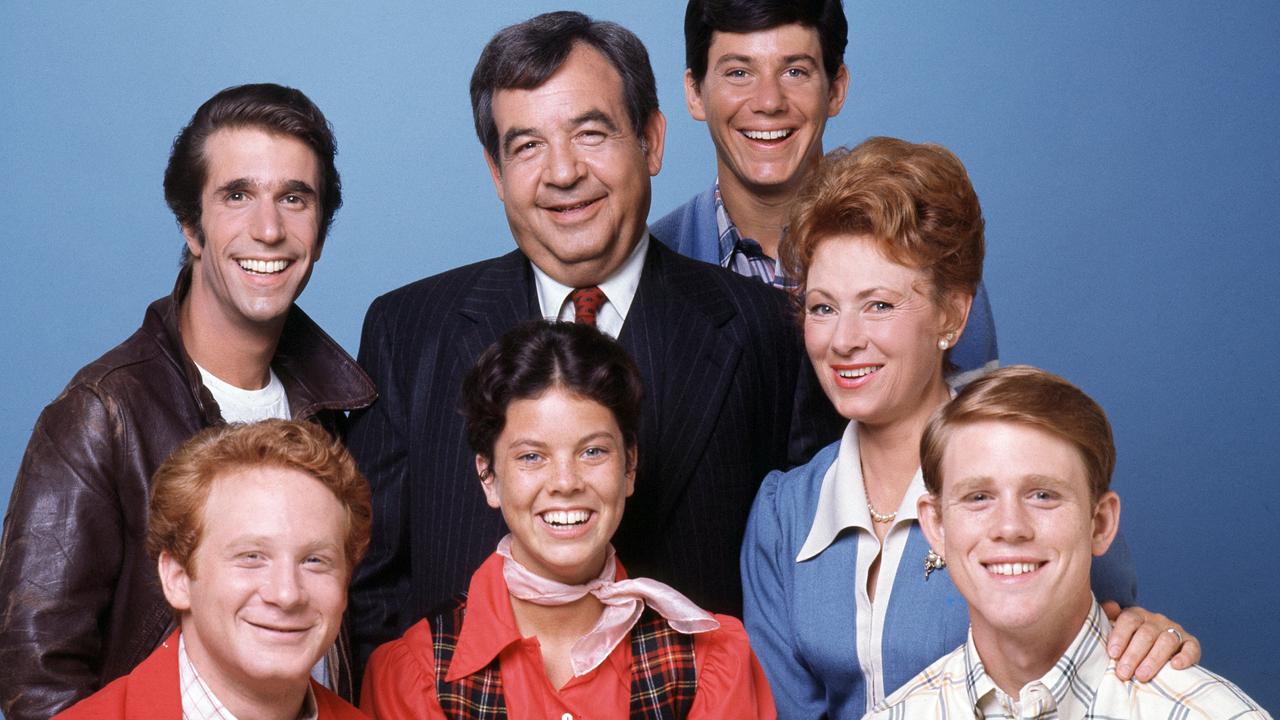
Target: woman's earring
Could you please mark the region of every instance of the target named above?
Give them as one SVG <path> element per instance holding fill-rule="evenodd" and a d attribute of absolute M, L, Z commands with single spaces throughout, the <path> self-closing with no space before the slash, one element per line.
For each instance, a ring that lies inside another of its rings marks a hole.
<path fill-rule="evenodd" d="M 954 336 L 954 332 L 948 332 L 943 339 L 938 340 L 938 346 L 940 350 L 944 351 L 948 349 Z"/>
<path fill-rule="evenodd" d="M 930 548 L 924 561 L 924 576 L 926 581 L 931 573 L 936 570 L 940 570 L 946 568 L 946 563 L 945 559 Z"/>

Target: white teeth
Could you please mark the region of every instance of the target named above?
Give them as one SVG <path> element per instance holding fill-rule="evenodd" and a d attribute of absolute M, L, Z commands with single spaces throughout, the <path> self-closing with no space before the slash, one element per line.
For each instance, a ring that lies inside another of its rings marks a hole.
<path fill-rule="evenodd" d="M 742 131 L 748 138 L 758 140 L 775 140 L 784 138 L 790 135 L 793 131 L 789 129 L 764 131 L 750 130 L 744 130 Z"/>
<path fill-rule="evenodd" d="M 270 260 L 242 259 L 237 261 L 241 268 L 250 272 L 261 274 L 273 274 L 283 271 L 288 264 L 287 260 Z"/>
<path fill-rule="evenodd" d="M 994 574 L 1008 576 L 1014 576 L 1035 571 L 1039 567 L 1039 563 L 998 563 L 986 565 L 987 569 Z"/>
<path fill-rule="evenodd" d="M 549 524 L 559 526 L 572 525 L 576 525 L 584 523 L 588 520 L 590 513 L 584 510 L 575 510 L 571 511 L 548 511 L 542 514 L 543 520 Z"/>
<path fill-rule="evenodd" d="M 840 377 L 848 379 L 863 377 L 875 372 L 883 366 L 869 366 L 853 369 L 838 370 L 837 373 Z"/>

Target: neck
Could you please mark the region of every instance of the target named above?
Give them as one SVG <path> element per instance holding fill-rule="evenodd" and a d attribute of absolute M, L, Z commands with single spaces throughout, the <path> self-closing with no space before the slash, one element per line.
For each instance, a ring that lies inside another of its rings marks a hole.
<path fill-rule="evenodd" d="M 1045 617 L 1045 622 L 1015 631 L 991 628 L 980 622 L 972 622 L 972 628 L 974 643 L 987 673 L 998 687 L 1012 698 L 1018 698 L 1022 688 L 1046 675 L 1068 650 L 1080 631 L 1089 613 L 1091 595 L 1085 593 L 1083 610 L 1078 609 L 1079 602 L 1071 603 L 1070 611 L 1059 611 L 1054 618 Z"/>
<path fill-rule="evenodd" d="M 820 147 L 812 163 L 789 182 L 777 185 L 757 186 L 748 186 L 741 183 L 736 175 L 723 165 L 718 166 L 719 186 L 722 200 L 729 216 L 741 235 L 757 242 L 769 257 L 777 259 L 780 242 L 788 221 L 792 206 L 808 174 L 816 165 L 817 160 L 821 158 Z"/>
<path fill-rule="evenodd" d="M 276 350 L 284 324 L 284 317 L 266 327 L 250 326 L 232 321 L 222 313 L 193 304 L 188 297 L 182 301 L 179 311 L 179 326 L 183 347 L 194 362 L 220 379 L 242 389 L 251 390 L 265 387 L 269 379 L 269 367 Z"/>
<path fill-rule="evenodd" d="M 601 616 L 604 605 L 594 596 L 589 594 L 577 600 L 563 605 L 546 606 L 512 597 L 511 602 L 518 629 L 524 637 L 533 636 L 544 642 L 574 641 L 586 635 L 594 626 Z"/>
<path fill-rule="evenodd" d="M 867 495 L 879 512 L 888 512 L 897 509 L 912 479 L 920 467 L 919 448 L 924 429 L 933 413 L 950 400 L 950 393 L 940 374 L 926 391 L 914 411 L 898 419 L 880 424 L 858 424 L 858 444 Z"/>
<path fill-rule="evenodd" d="M 251 678 L 231 677 L 221 671 L 198 643 L 187 642 L 186 647 L 189 660 L 201 678 L 221 703 L 237 718 L 260 718 L 264 720 L 296 720 L 303 705 L 310 680 L 309 676 L 287 680 L 272 679 L 268 682 L 254 683 Z"/>

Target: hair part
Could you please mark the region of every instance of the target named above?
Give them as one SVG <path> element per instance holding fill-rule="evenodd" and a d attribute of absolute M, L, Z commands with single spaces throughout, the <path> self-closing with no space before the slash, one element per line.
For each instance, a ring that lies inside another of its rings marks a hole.
<path fill-rule="evenodd" d="M 179 225 L 192 230 L 201 238 L 202 195 L 208 176 L 208 159 L 205 152 L 207 140 L 219 130 L 253 128 L 272 134 L 294 137 L 304 143 L 314 152 L 321 167 L 321 187 L 317 188 L 320 205 L 319 244 L 323 244 L 336 212 L 342 204 L 341 179 L 335 164 L 337 149 L 332 127 L 315 104 L 299 90 L 271 83 L 237 85 L 224 89 L 202 104 L 174 140 L 164 176 L 165 198 Z M 192 258 L 184 243 L 182 265 L 190 265 Z"/>
<path fill-rule="evenodd" d="M 522 324 L 509 331 L 482 353 L 463 382 L 461 412 L 465 418 L 469 445 L 474 452 L 492 462 L 495 442 L 505 426 L 507 410 L 513 401 L 538 397 L 551 388 L 560 387 L 599 404 L 610 411 L 618 424 L 626 448 L 633 449 L 637 446 L 641 403 L 643 391 L 638 369 L 629 354 L 616 341 L 590 326 L 566 322 L 551 323 L 539 320 Z"/>
<path fill-rule="evenodd" d="M 835 78 L 843 62 L 848 36 L 848 26 L 841 0 L 690 0 L 686 9 L 684 24 L 686 66 L 699 86 L 705 78 L 709 64 L 709 52 L 714 32 L 745 33 L 763 31 L 790 24 L 797 24 L 814 29 L 818 34 L 822 55 L 822 63 L 828 82 Z"/>
<path fill-rule="evenodd" d="M 475 128 L 479 140 L 497 167 L 501 168 L 500 138 L 493 114 L 493 95 L 500 90 L 515 89 L 530 90 L 541 86 L 562 66 L 576 46 L 582 45 L 592 48 L 604 56 L 619 74 L 622 82 L 623 100 L 633 132 L 643 141 L 644 128 L 659 107 L 655 80 L 647 51 L 641 41 L 629 30 L 613 22 L 597 21 L 580 12 L 558 11 L 543 14 L 501 30 L 492 37 L 482 52 L 471 77 L 470 92 Z"/>
<path fill-rule="evenodd" d="M 943 483 L 941 464 L 946 449 L 956 428 L 980 422 L 999 422 L 1020 424 L 1045 431 L 1067 442 L 1077 450 L 1086 473 L 1091 500 L 1095 504 L 1108 492 L 1116 461 L 1116 453 L 1112 429 L 1102 408 L 1084 392 L 1060 376 L 1026 365 L 1012 365 L 991 372 L 972 382 L 931 418 L 922 437 L 920 449 L 923 477 L 927 492 L 940 497 Z"/>
<path fill-rule="evenodd" d="M 155 473 L 151 489 L 149 520 L 146 544 L 148 552 L 157 560 L 163 551 L 175 559 L 190 576 L 195 576 L 193 558 L 200 544 L 206 522 L 205 509 L 214 482 L 249 469 L 268 467 L 296 470 L 311 477 L 331 491 L 344 508 L 345 520 L 344 555 L 351 573 L 369 546 L 372 518 L 370 490 L 347 449 L 314 422 L 272 419 L 248 424 L 236 423 L 206 428 L 192 437 L 171 454 Z"/>

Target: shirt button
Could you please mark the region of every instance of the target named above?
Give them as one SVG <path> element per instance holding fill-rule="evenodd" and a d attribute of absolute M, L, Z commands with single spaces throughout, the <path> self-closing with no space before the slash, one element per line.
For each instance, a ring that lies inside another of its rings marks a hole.
<path fill-rule="evenodd" d="M 573 716 L 571 712 L 566 712 L 561 715 L 561 720 L 573 720 Z"/>

